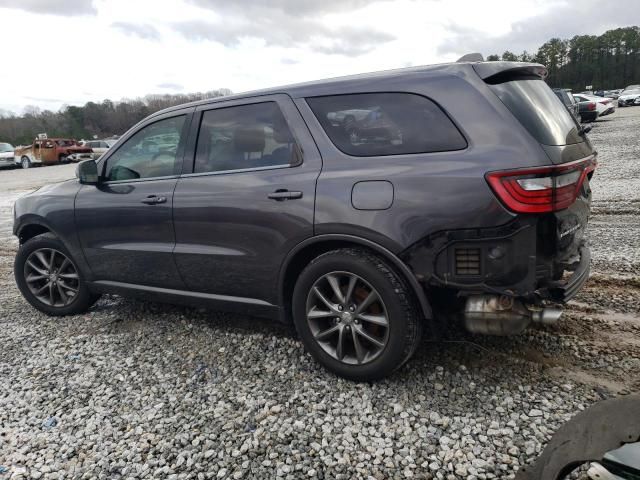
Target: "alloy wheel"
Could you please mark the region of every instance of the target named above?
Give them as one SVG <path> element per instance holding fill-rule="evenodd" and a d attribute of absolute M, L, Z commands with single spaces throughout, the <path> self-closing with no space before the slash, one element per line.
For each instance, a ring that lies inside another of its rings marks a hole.
<path fill-rule="evenodd" d="M 322 276 L 315 282 L 307 296 L 306 309 L 307 322 L 314 338 L 324 351 L 337 360 L 346 364 L 361 365 L 371 362 L 382 353 L 388 343 L 389 331 L 389 320 L 386 308 L 378 291 L 362 278 L 350 272 L 332 272 Z"/>
<path fill-rule="evenodd" d="M 43 248 L 31 252 L 24 265 L 24 277 L 29 290 L 40 302 L 53 307 L 63 307 L 72 303 L 79 291 L 79 277 L 77 269 L 71 260 L 64 254 L 56 249 L 48 248 Z"/>

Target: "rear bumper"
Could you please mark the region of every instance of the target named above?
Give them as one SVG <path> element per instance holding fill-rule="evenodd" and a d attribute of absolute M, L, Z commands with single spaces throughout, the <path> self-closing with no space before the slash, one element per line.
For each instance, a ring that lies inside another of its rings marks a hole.
<path fill-rule="evenodd" d="M 435 288 L 442 288 L 455 291 L 462 297 L 481 294 L 504 295 L 522 299 L 530 304 L 541 305 L 546 302 L 564 303 L 577 294 L 589 277 L 590 261 L 590 252 L 583 238 L 583 228 L 572 233 L 570 226 L 578 223 L 567 223 L 568 215 L 550 216 L 539 218 L 532 216 L 520 218 L 504 226 L 492 229 L 457 230 L 441 232 L 428 238 L 404 252 L 401 257 L 410 267 L 427 290 Z M 566 232 L 558 242 L 552 240 L 558 231 Z"/>
<path fill-rule="evenodd" d="M 590 250 L 587 246 L 583 246 L 580 250 L 580 260 L 576 268 L 567 280 L 560 282 L 556 282 L 549 287 L 543 296 L 553 301 L 563 303 L 567 302 L 577 294 L 589 278 L 591 257 Z"/>
<path fill-rule="evenodd" d="M 580 113 L 580 117 L 583 122 L 586 121 L 594 121 L 598 118 L 599 114 L 597 111 L 591 111 L 587 112 L 582 112 Z"/>

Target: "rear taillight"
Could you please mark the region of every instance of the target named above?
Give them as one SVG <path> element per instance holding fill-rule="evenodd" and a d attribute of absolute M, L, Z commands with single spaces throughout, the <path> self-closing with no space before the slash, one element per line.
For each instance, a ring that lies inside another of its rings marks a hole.
<path fill-rule="evenodd" d="M 610 103 L 610 100 L 604 100 L 600 103 L 606 104 L 605 105 Z"/>
<path fill-rule="evenodd" d="M 507 208 L 517 213 L 541 213 L 557 211 L 567 208 L 573 204 L 577 197 L 587 175 L 595 169 L 596 165 L 595 155 L 586 159 L 555 166 L 491 172 L 486 174 L 486 179 L 495 193 Z"/>
<path fill-rule="evenodd" d="M 595 102 L 591 102 L 587 105 L 587 109 L 590 111 L 592 111 L 596 110 L 596 104 Z"/>

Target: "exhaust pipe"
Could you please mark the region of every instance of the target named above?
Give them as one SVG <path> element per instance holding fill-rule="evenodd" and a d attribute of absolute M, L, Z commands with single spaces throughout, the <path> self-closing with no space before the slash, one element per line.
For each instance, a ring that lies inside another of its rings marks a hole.
<path fill-rule="evenodd" d="M 491 335 L 513 335 L 521 333 L 533 322 L 548 325 L 556 323 L 562 314 L 562 309 L 555 307 L 529 307 L 520 301 L 505 295 L 472 295 L 467 298 L 464 314 L 465 326 L 470 332 Z"/>

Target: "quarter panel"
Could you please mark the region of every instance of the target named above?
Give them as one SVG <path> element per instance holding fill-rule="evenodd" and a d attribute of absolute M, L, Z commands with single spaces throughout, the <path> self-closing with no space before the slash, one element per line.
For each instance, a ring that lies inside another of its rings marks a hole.
<path fill-rule="evenodd" d="M 466 75 L 462 69 L 456 75 L 419 75 L 385 78 L 373 84 L 353 85 L 343 93 L 390 92 L 407 92 L 420 94 L 437 102 L 458 127 L 468 141 L 468 148 L 459 151 L 374 157 L 353 157 L 340 152 L 329 139 L 305 101 L 298 98 L 296 102 L 322 152 L 324 167 L 318 182 L 316 204 L 316 234 L 343 233 L 362 235 L 397 253 L 435 231 L 454 228 L 478 228 L 505 224 L 514 217 L 494 196 L 484 178 L 486 171 L 549 164 L 549 158 L 523 127 L 515 122 L 512 115 L 471 69 Z M 353 186 L 357 181 L 384 180 L 393 183 L 394 199 L 391 209 L 362 212 L 352 207 L 350 197 Z"/>

